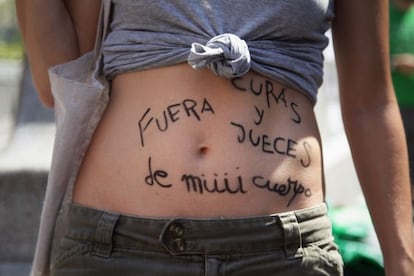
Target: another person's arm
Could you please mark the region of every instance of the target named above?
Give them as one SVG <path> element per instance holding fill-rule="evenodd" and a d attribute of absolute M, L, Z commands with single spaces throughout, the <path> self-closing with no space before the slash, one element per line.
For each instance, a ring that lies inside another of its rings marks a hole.
<path fill-rule="evenodd" d="M 337 0 L 335 3 L 337 15 L 333 27 L 334 42 L 338 71 L 343 119 L 355 166 L 373 221 L 383 253 L 387 275 L 399 276 L 412 274 L 414 270 L 414 251 L 410 187 L 409 188 L 408 160 L 403 128 L 390 76 L 388 49 L 388 1 L 381 1 Z"/>
<path fill-rule="evenodd" d="M 403 53 L 399 54 L 396 54 L 392 56 L 391 57 L 391 66 L 394 70 L 406 75 L 414 75 L 414 55 L 409 53 Z"/>
<path fill-rule="evenodd" d="M 25 45 L 32 73 L 33 79 L 41 100 L 44 105 L 51 107 L 53 106 L 53 98 L 50 91 L 50 87 L 48 75 L 48 70 L 52 65 L 60 64 L 73 59 L 92 49 L 94 41 L 99 10 L 100 0 L 69 0 L 65 1 L 61 0 L 16 0 L 16 6 L 20 29 Z"/>

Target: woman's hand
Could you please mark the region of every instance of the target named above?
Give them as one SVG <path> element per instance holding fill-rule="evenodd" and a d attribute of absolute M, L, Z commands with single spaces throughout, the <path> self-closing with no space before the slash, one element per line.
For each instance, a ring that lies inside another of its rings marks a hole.
<path fill-rule="evenodd" d="M 391 63 L 392 69 L 401 73 L 408 76 L 414 74 L 414 55 L 409 53 L 405 53 L 401 54 L 396 54 L 391 57 Z"/>

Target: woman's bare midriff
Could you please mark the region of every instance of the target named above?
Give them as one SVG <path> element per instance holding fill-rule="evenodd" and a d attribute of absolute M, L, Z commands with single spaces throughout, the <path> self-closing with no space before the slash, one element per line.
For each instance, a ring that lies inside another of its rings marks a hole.
<path fill-rule="evenodd" d="M 97 129 L 82 165 L 75 185 L 73 202 L 100 209 L 147 217 L 241 217 L 268 214 L 309 207 L 324 201 L 320 139 L 311 101 L 302 93 L 252 72 L 242 77 L 230 80 L 215 76 L 209 69 L 194 70 L 187 63 L 163 68 L 122 74 L 113 79 L 109 105 Z"/>

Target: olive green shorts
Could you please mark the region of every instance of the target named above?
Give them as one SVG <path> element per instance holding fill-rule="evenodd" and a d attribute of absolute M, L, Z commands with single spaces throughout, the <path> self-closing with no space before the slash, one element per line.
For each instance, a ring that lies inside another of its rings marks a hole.
<path fill-rule="evenodd" d="M 52 276 L 78 275 L 175 275 L 179 276 L 192 275 L 287 275 L 343 275 L 343 261 L 333 240 L 330 221 L 327 216 L 327 209 L 325 203 L 311 208 L 267 216 L 233 219 L 189 219 L 185 218 L 155 219 L 142 218 L 97 210 L 77 205 L 71 205 L 69 213 L 69 224 L 66 237 L 62 240 L 57 257 L 52 264 Z"/>

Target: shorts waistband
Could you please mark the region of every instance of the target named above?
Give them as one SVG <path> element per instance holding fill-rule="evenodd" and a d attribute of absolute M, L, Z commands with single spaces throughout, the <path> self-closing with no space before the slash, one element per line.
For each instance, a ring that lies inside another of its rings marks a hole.
<path fill-rule="evenodd" d="M 72 204 L 69 211 L 69 222 L 68 237 L 93 243 L 95 254 L 103 256 L 110 255 L 111 250 L 115 248 L 168 252 L 173 255 L 198 254 L 240 254 L 260 252 L 274 250 L 283 250 L 289 257 L 296 257 L 302 255 L 304 246 L 321 242 L 332 239 L 331 223 L 328 218 L 326 204 L 322 204 L 309 208 L 265 216 L 241 218 L 210 218 L 206 219 L 192 218 L 174 218 L 160 219 L 144 218 L 103 211 Z"/>

